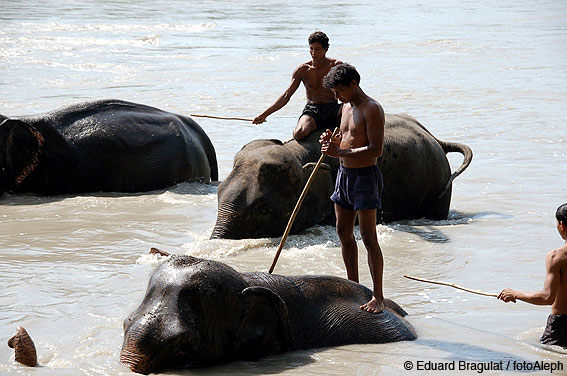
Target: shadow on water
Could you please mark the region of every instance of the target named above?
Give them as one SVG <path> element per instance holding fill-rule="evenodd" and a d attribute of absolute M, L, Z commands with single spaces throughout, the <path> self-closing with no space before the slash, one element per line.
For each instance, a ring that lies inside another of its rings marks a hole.
<path fill-rule="evenodd" d="M 418 226 L 406 225 L 398 222 L 398 223 L 392 225 L 393 230 L 401 231 L 415 235 L 421 238 L 422 240 L 434 243 L 446 243 L 450 240 L 445 233 L 438 229 L 430 225 L 424 226 Z"/>
<path fill-rule="evenodd" d="M 266 357 L 254 362 L 244 362 L 242 361 L 229 363 L 221 366 L 216 366 L 198 369 L 184 370 L 176 370 L 174 374 L 187 375 L 254 375 L 262 375 L 283 373 L 287 371 L 312 364 L 317 361 L 312 356 L 320 351 L 324 351 L 324 347 L 320 349 L 315 349 L 295 351 L 273 356 Z"/>
<path fill-rule="evenodd" d="M 449 237 L 441 230 L 437 227 L 464 225 L 479 222 L 506 219 L 512 218 L 512 216 L 494 212 L 465 213 L 451 210 L 447 219 L 443 220 L 420 219 L 414 220 L 404 220 L 391 223 L 389 226 L 396 230 L 405 232 L 419 236 L 422 240 L 434 243 L 445 243 L 450 241 Z"/>
<path fill-rule="evenodd" d="M 218 182 L 213 182 L 209 184 L 193 182 L 184 182 L 176 185 L 156 190 L 141 192 L 98 192 L 82 193 L 62 195 L 49 195 L 49 196 L 30 193 L 15 194 L 11 193 L 0 194 L 0 206 L 16 206 L 33 205 L 54 203 L 62 201 L 66 199 L 81 197 L 110 198 L 133 197 L 137 197 L 153 195 L 159 195 L 168 192 L 180 195 L 208 195 L 217 193 Z"/>

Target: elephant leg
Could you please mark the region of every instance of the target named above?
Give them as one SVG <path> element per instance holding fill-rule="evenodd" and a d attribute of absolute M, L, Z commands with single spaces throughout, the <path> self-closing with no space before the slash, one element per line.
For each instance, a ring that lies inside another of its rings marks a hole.
<path fill-rule="evenodd" d="M 447 219 L 448 213 L 450 209 L 451 198 L 452 194 L 451 189 L 448 189 L 441 198 L 434 197 L 427 201 L 422 204 L 422 208 L 418 214 L 418 218 L 423 217 L 435 220 L 443 220 Z"/>

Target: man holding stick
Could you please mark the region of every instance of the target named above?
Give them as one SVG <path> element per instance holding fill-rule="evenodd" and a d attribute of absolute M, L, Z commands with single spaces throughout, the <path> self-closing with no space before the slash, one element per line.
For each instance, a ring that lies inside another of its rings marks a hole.
<path fill-rule="evenodd" d="M 326 57 L 329 46 L 329 39 L 322 31 L 316 31 L 310 35 L 308 39 L 310 52 L 312 59 L 300 65 L 293 71 L 291 83 L 284 93 L 278 97 L 274 103 L 252 121 L 255 125 L 263 123 L 269 115 L 284 107 L 303 82 L 306 91 L 307 103 L 293 133 L 293 137 L 297 140 L 303 139 L 317 129 L 323 129 L 327 126 L 334 128 L 338 125 L 338 115 L 340 111 L 340 107 L 330 89 L 322 87 L 323 78 L 333 66 L 340 64 L 338 60 Z"/>
<path fill-rule="evenodd" d="M 332 138 L 332 132 L 328 129 L 320 136 L 321 152 L 330 156 L 341 159 L 334 192 L 330 199 L 335 203 L 336 227 L 341 243 L 342 256 L 346 267 L 348 279 L 357 282 L 359 281 L 358 268 L 358 253 L 357 244 L 353 233 L 356 216 L 358 215 L 361 236 L 368 253 L 368 262 L 373 282 L 374 293 L 370 301 L 360 306 L 361 309 L 371 313 L 380 313 L 383 309 L 383 291 L 382 287 L 383 269 L 383 257 L 378 241 L 376 230 L 376 209 L 381 207 L 380 195 L 383 185 L 382 175 L 376 164 L 377 160 L 382 154 L 384 136 L 385 116 L 381 105 L 363 92 L 359 86 L 360 76 L 354 67 L 345 62 L 332 68 L 323 80 L 323 86 L 330 89 L 343 104 L 341 112 L 340 134 Z"/>
<path fill-rule="evenodd" d="M 505 302 L 515 302 L 519 300 L 536 305 L 551 305 L 551 313 L 548 318 L 545 330 L 540 340 L 543 344 L 567 347 L 567 203 L 560 206 L 556 211 L 557 229 L 560 235 L 566 241 L 563 246 L 551 251 L 545 257 L 546 273 L 543 290 L 535 292 L 526 292 L 510 289 L 504 289 L 497 297 Z"/>

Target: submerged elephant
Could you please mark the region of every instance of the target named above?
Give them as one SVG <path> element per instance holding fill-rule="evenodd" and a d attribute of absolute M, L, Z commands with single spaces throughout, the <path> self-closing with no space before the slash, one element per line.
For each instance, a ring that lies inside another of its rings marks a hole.
<path fill-rule="evenodd" d="M 385 300 L 386 309 L 378 315 L 360 310 L 359 306 L 370 299 L 372 291 L 361 285 L 341 278 L 328 276 L 285 276 L 262 273 L 240 273 L 223 263 L 184 256 L 173 256 L 156 269 L 150 280 L 143 302 L 124 322 L 124 340 L 120 356 L 121 362 L 127 364 L 134 372 L 147 374 L 170 368 L 199 367 L 220 364 L 235 360 L 255 360 L 263 356 L 278 354 L 284 351 L 351 344 L 376 343 L 410 340 L 417 338 L 414 329 L 402 316 L 407 314 L 392 300 Z"/>
<path fill-rule="evenodd" d="M 320 158 L 319 131 L 298 142 L 294 140 L 283 143 L 278 140 L 255 140 L 244 146 L 235 156 L 233 169 L 229 175 L 218 187 L 218 216 L 211 238 L 253 238 L 281 236 L 287 224 L 289 217 L 304 186 L 313 169 L 314 162 Z M 438 220 L 447 218 L 450 206 L 452 181 L 468 167 L 472 158 L 472 150 L 466 145 L 438 140 L 414 118 L 406 115 L 386 115 L 384 152 L 377 163 L 383 173 L 384 185 L 382 196 L 382 209 L 378 211 L 377 222 L 387 222 L 408 219 L 428 218 Z M 334 217 L 332 203 L 329 198 L 333 191 L 338 165 L 338 159 L 327 157 L 316 175 L 290 232 L 297 233 L 316 224 L 332 224 Z M 452 175 L 446 155 L 448 152 L 461 152 L 464 156 L 463 164 Z"/>
<path fill-rule="evenodd" d="M 165 187 L 187 180 L 196 180 L 207 182 L 218 179 L 218 170 L 215 151 L 211 141 L 199 125 L 190 118 L 143 105 L 116 100 L 100 100 L 73 105 L 40 115 L 9 118 L 0 115 L 0 192 L 27 192 L 50 195 L 104 191 L 127 192 L 141 192 Z"/>

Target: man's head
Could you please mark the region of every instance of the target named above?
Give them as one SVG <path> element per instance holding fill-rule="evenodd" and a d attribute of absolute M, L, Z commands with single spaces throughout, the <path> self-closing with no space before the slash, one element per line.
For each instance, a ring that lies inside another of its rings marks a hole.
<path fill-rule="evenodd" d="M 565 203 L 558 208 L 556 212 L 557 226 L 557 228 L 562 237 L 567 240 L 567 203 Z"/>
<path fill-rule="evenodd" d="M 329 47 L 329 39 L 326 34 L 320 31 L 316 31 L 311 34 L 308 38 L 308 42 L 310 46 L 315 43 L 319 43 L 321 47 L 322 47 L 324 51 L 327 51 Z"/>
<path fill-rule="evenodd" d="M 325 57 L 327 51 L 329 46 L 328 42 L 328 38 L 323 32 L 318 31 L 311 34 L 308 39 L 309 43 L 310 54 L 314 62 L 315 61 L 324 61 Z"/>
<path fill-rule="evenodd" d="M 349 102 L 352 96 L 356 91 L 360 82 L 360 76 L 355 67 L 346 63 L 342 63 L 330 69 L 329 73 L 323 78 L 323 87 L 327 88 L 332 90 L 336 98 L 343 102 Z"/>

